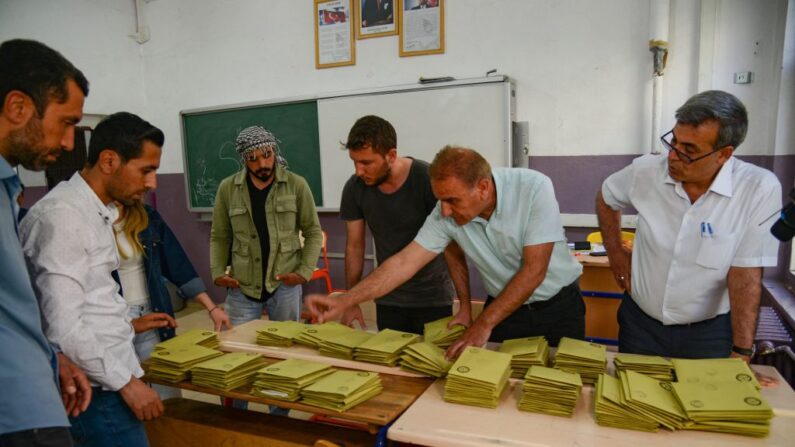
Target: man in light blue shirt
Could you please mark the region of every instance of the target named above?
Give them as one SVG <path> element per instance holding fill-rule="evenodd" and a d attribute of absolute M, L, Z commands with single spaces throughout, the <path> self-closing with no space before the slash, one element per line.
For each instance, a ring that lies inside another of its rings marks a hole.
<path fill-rule="evenodd" d="M 87 408 L 91 397 L 91 390 L 85 375 L 64 356 L 55 352 L 43 334 L 39 307 L 30 282 L 18 236 L 17 219 L 18 207 L 16 199 L 21 190 L 21 183 L 13 168 L 19 164 L 30 170 L 41 170 L 55 161 L 62 150 L 72 150 L 75 125 L 81 120 L 84 98 L 88 93 L 88 83 L 83 74 L 60 54 L 38 42 L 23 40 L 11 40 L 0 45 L 0 97 L 3 101 L 0 111 L 0 271 L 0 373 L 3 390 L 0 400 L 0 446 L 72 446 L 67 413 L 76 416 Z M 61 390 L 57 389 L 59 373 Z"/>
<path fill-rule="evenodd" d="M 558 206 L 550 179 L 540 173 L 527 169 L 509 168 L 491 169 L 487 161 L 474 150 L 448 146 L 437 154 L 430 168 L 432 190 L 439 201 L 412 243 L 384 263 L 363 281 L 347 293 L 331 298 L 319 296 L 308 297 L 307 303 L 322 321 L 337 318 L 348 306 L 381 296 L 407 279 L 444 249 L 452 241 L 457 242 L 479 270 L 489 296 L 482 313 L 459 339 L 448 350 L 447 357 L 455 357 L 467 346 L 543 334 L 554 347 L 562 337 L 583 338 L 585 309 L 577 282 L 582 270 L 581 266 L 568 252 Z"/>

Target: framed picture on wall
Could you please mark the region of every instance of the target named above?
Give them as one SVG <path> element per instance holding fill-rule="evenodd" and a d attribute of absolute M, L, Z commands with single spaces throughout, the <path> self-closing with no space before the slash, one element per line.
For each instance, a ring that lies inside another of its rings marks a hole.
<path fill-rule="evenodd" d="M 352 4 L 353 0 L 315 0 L 314 6 L 315 20 L 315 30 L 316 68 L 328 68 L 355 64 L 355 51 L 353 35 Z"/>
<path fill-rule="evenodd" d="M 358 39 L 394 35 L 398 33 L 397 20 L 398 15 L 397 11 L 400 7 L 400 0 L 354 0 L 356 7 L 356 27 Z"/>
<path fill-rule="evenodd" d="M 400 32 L 399 47 L 400 57 L 444 53 L 444 0 L 403 0 L 398 19 Z"/>

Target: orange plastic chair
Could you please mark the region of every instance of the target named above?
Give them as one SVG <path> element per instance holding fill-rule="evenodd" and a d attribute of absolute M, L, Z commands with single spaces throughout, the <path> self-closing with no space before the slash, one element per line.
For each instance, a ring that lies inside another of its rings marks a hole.
<path fill-rule="evenodd" d="M 320 267 L 316 267 L 309 281 L 313 281 L 319 279 L 325 279 L 328 294 L 332 293 L 334 289 L 333 288 L 329 271 L 329 264 L 327 256 L 327 241 L 328 237 L 326 231 L 322 229 L 322 238 L 321 265 Z"/>
<path fill-rule="evenodd" d="M 586 240 L 591 243 L 602 243 L 603 241 L 601 232 L 597 231 L 591 233 L 587 236 Z M 626 231 L 621 231 L 621 237 L 622 241 L 634 241 L 635 233 Z"/>

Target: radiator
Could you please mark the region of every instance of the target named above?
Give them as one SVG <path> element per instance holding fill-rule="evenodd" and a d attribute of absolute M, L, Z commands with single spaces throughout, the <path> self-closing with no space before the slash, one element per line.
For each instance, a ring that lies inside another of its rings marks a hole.
<path fill-rule="evenodd" d="M 763 305 L 760 309 L 759 321 L 755 338 L 757 353 L 752 362 L 756 364 L 774 366 L 788 383 L 795 388 L 795 352 L 793 352 L 793 329 L 786 326 L 773 307 Z"/>

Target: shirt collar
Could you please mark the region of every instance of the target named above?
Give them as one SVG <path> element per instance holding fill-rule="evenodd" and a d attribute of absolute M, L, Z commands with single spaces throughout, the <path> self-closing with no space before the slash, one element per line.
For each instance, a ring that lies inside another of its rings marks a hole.
<path fill-rule="evenodd" d="M 502 179 L 497 175 L 493 171 L 492 176 L 492 180 L 494 184 L 496 197 L 495 202 L 495 208 L 491 216 L 491 217 L 496 216 L 500 214 L 502 209 L 502 200 L 501 200 L 503 196 L 502 191 Z M 491 219 L 485 219 L 477 215 L 472 221 L 481 223 L 487 225 Z"/>
<path fill-rule="evenodd" d="M 108 205 L 105 205 L 99 198 L 96 193 L 88 184 L 78 170 L 71 178 L 69 182 L 74 185 L 78 192 L 94 206 L 99 216 L 104 220 L 106 224 L 111 225 L 118 219 L 119 213 L 115 203 L 111 201 Z"/>
<path fill-rule="evenodd" d="M 732 197 L 733 193 L 733 188 L 732 175 L 735 159 L 732 155 L 724 164 L 711 184 L 708 190 L 727 197 Z M 666 184 L 681 185 L 681 183 L 671 178 L 668 172 L 667 160 L 663 165 L 664 173 L 663 179 Z"/>

